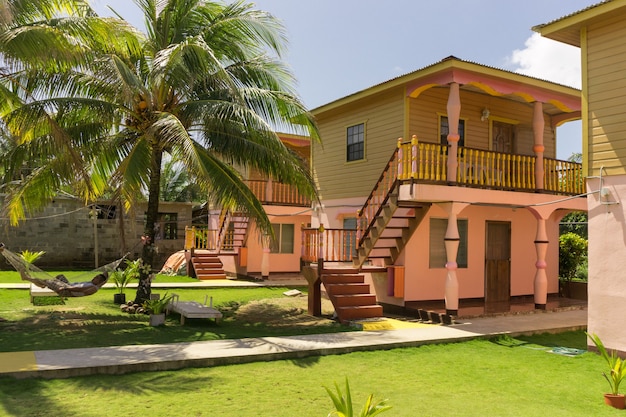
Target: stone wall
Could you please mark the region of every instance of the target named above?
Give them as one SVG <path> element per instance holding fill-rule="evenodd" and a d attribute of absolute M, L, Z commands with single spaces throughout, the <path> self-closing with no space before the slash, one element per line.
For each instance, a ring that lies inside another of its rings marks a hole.
<path fill-rule="evenodd" d="M 105 202 L 98 206 L 100 210 L 98 218 L 94 219 L 92 210 L 80 201 L 68 198 L 57 198 L 44 209 L 16 226 L 11 226 L 6 218 L 0 219 L 0 242 L 4 242 L 8 250 L 15 252 L 26 250 L 47 252 L 36 262 L 39 267 L 90 268 L 95 267 L 95 248 L 97 235 L 98 261 L 100 266 L 119 258 L 123 253 L 130 252 L 130 259 L 138 258 L 142 249 L 140 238 L 143 232 L 145 204 L 138 204 L 133 212 L 123 214 L 124 225 L 122 234 L 119 216 L 121 212 L 118 207 Z M 190 226 L 192 217 L 192 203 L 179 203 L 161 202 L 159 213 L 177 213 L 177 239 L 156 238 L 158 250 L 153 269 L 160 269 L 170 255 L 184 247 L 184 226 Z M 0 269 L 11 269 L 0 256 Z M 165 229 L 161 224 L 159 230 Z"/>

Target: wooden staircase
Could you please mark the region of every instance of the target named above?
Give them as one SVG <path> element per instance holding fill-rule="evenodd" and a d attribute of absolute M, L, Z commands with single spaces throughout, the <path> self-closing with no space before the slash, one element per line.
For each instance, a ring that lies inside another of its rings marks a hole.
<path fill-rule="evenodd" d="M 356 269 L 340 268 L 342 269 L 324 269 L 321 275 L 321 279 L 329 298 L 335 309 L 338 319 L 342 323 L 363 319 L 375 318 L 383 316 L 383 307 L 377 304 L 375 294 L 370 293 L 370 286 L 364 282 L 364 276 Z"/>
<path fill-rule="evenodd" d="M 398 201 L 397 196 L 391 194 L 381 209 L 375 220 L 361 239 L 357 251 L 357 255 L 353 260 L 353 267 L 360 268 L 367 259 L 383 259 L 385 265 L 393 265 L 432 204 L 407 201 Z"/>
<path fill-rule="evenodd" d="M 192 256 L 191 260 L 197 279 L 201 280 L 222 279 L 226 279 L 226 275 L 223 268 L 223 265 L 219 257 L 216 253 L 202 252 L 194 252 Z"/>
<path fill-rule="evenodd" d="M 248 233 L 249 221 L 249 217 L 243 213 L 239 212 L 235 212 L 233 213 L 229 213 L 226 220 L 222 226 L 222 229 L 220 235 L 220 246 L 219 244 L 220 251 L 235 251 L 239 248 L 245 246 Z"/>

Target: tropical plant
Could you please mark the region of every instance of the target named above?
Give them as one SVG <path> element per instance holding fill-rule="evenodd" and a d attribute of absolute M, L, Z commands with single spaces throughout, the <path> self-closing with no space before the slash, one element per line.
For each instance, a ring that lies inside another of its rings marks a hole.
<path fill-rule="evenodd" d="M 327 387 L 324 386 L 334 405 L 335 410 L 329 413 L 328 417 L 334 416 L 341 417 L 373 417 L 388 410 L 392 407 L 385 404 L 389 401 L 387 399 L 375 402 L 374 403 L 373 394 L 369 395 L 360 413 L 356 416 L 354 412 L 349 383 L 346 377 L 345 388 L 345 393 L 343 393 L 337 383 L 335 382 L 336 394 Z"/>
<path fill-rule="evenodd" d="M 617 354 L 615 350 L 612 350 L 610 354 L 608 352 L 600 338 L 600 337 L 595 334 L 586 333 L 589 338 L 594 344 L 600 354 L 606 361 L 608 366 L 608 373 L 603 371 L 603 375 L 609 384 L 610 386 L 612 395 L 618 395 L 621 382 L 626 378 L 626 361 L 622 360 Z"/>
<path fill-rule="evenodd" d="M 576 276 L 579 265 L 584 264 L 587 259 L 588 245 L 588 241 L 577 234 L 569 232 L 564 234 L 559 237 L 559 276 L 569 281 Z"/>
<path fill-rule="evenodd" d="M 211 203 L 222 207 L 246 211 L 262 232 L 272 234 L 270 222 L 261 204 L 247 186 L 236 168 L 251 169 L 297 187 L 303 195 L 314 199 L 316 192 L 306 163 L 279 140 L 276 130 L 305 134 L 317 140 L 319 136 L 313 118 L 295 93 L 292 76 L 280 60 L 285 39 L 283 27 L 274 17 L 240 1 L 227 4 L 197 0 L 134 0 L 145 18 L 146 35 L 119 18 L 99 18 L 87 4 L 76 0 L 81 5 L 66 8 L 66 15 L 40 13 L 36 25 L 28 25 L 28 18 L 0 27 L 0 51 L 7 66 L 7 75 L 0 79 L 0 115 L 19 142 L 6 160 L 5 183 L 12 185 L 6 189 L 5 212 L 13 223 L 48 203 L 62 186 L 72 184 L 86 202 L 94 201 L 111 188 L 130 205 L 143 190 L 147 190 L 148 198 L 141 257 L 145 265 L 152 265 L 155 252 L 155 227 L 158 223 L 162 163 L 166 155 L 181 165 L 207 194 Z M 149 273 L 142 273 L 135 301 L 140 303 L 150 298 Z M 20 177 L 20 168 L 25 165 L 35 168 L 24 178 Z"/>
<path fill-rule="evenodd" d="M 144 301 L 142 305 L 145 311 L 149 314 L 155 315 L 159 314 L 163 314 L 166 310 L 168 305 L 172 298 L 172 296 L 166 293 L 163 298 L 157 298 Z"/>
<path fill-rule="evenodd" d="M 19 253 L 19 255 L 26 263 L 32 264 L 36 262 L 39 258 L 45 254 L 45 251 L 39 251 L 35 252 L 27 250 L 24 250 Z"/>

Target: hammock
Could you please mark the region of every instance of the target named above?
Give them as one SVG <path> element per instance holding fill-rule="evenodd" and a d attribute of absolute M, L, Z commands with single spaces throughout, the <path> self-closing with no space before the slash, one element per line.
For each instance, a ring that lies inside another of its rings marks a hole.
<path fill-rule="evenodd" d="M 62 297 L 77 297 L 91 295 L 98 291 L 108 281 L 109 273 L 117 269 L 120 263 L 125 259 L 127 255 L 117 260 L 91 271 L 78 275 L 77 279 L 86 279 L 83 281 L 69 282 L 65 276 L 61 275 L 54 277 L 41 269 L 26 261 L 20 256 L 6 249 L 2 243 L 0 243 L 0 252 L 11 265 L 19 272 L 22 279 L 28 281 L 41 288 L 48 288 Z"/>

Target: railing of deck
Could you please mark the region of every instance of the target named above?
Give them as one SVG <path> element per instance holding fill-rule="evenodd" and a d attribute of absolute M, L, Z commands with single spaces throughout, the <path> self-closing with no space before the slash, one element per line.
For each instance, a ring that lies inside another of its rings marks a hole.
<path fill-rule="evenodd" d="M 398 179 L 404 180 L 415 179 L 439 182 L 440 181 L 446 181 L 447 171 L 447 159 L 448 147 L 439 144 L 427 143 L 418 143 L 415 137 L 409 142 L 403 143 L 398 141 L 397 158 L 397 171 Z"/>
<path fill-rule="evenodd" d="M 585 193 L 585 183 L 581 164 L 573 162 L 546 158 L 544 158 L 544 190 L 573 195 Z"/>
<path fill-rule="evenodd" d="M 212 230 L 202 226 L 185 227 L 185 250 L 194 249 L 201 249 L 216 250 L 217 246 L 218 230 Z"/>
<path fill-rule="evenodd" d="M 458 166 L 455 178 L 457 184 L 478 187 L 523 191 L 532 190 L 574 195 L 584 193 L 584 182 L 581 164 L 573 162 L 543 158 L 543 184 L 536 184 L 537 158 L 533 156 L 503 153 L 459 146 L 457 153 L 457 162 Z M 414 136 L 410 143 L 399 140 L 395 151 L 397 167 L 397 180 L 418 180 L 422 182 L 447 182 L 447 172 L 448 146 L 429 143 L 419 143 Z"/>
<path fill-rule="evenodd" d="M 527 190 L 536 189 L 535 174 L 535 164 L 536 158 L 532 156 L 509 154 L 463 147 L 458 149 L 457 157 L 458 163 L 457 182 L 461 184 L 495 188 Z"/>
<path fill-rule="evenodd" d="M 262 204 L 277 204 L 284 205 L 301 206 L 305 207 L 310 206 L 311 200 L 300 194 L 296 187 L 294 186 L 274 181 L 260 180 L 248 180 L 247 182 L 250 189 Z"/>
<path fill-rule="evenodd" d="M 350 262 L 356 254 L 358 230 L 338 229 L 310 228 L 302 228 L 302 260 L 306 262 L 315 262 L 320 258 L 330 262 Z"/>

